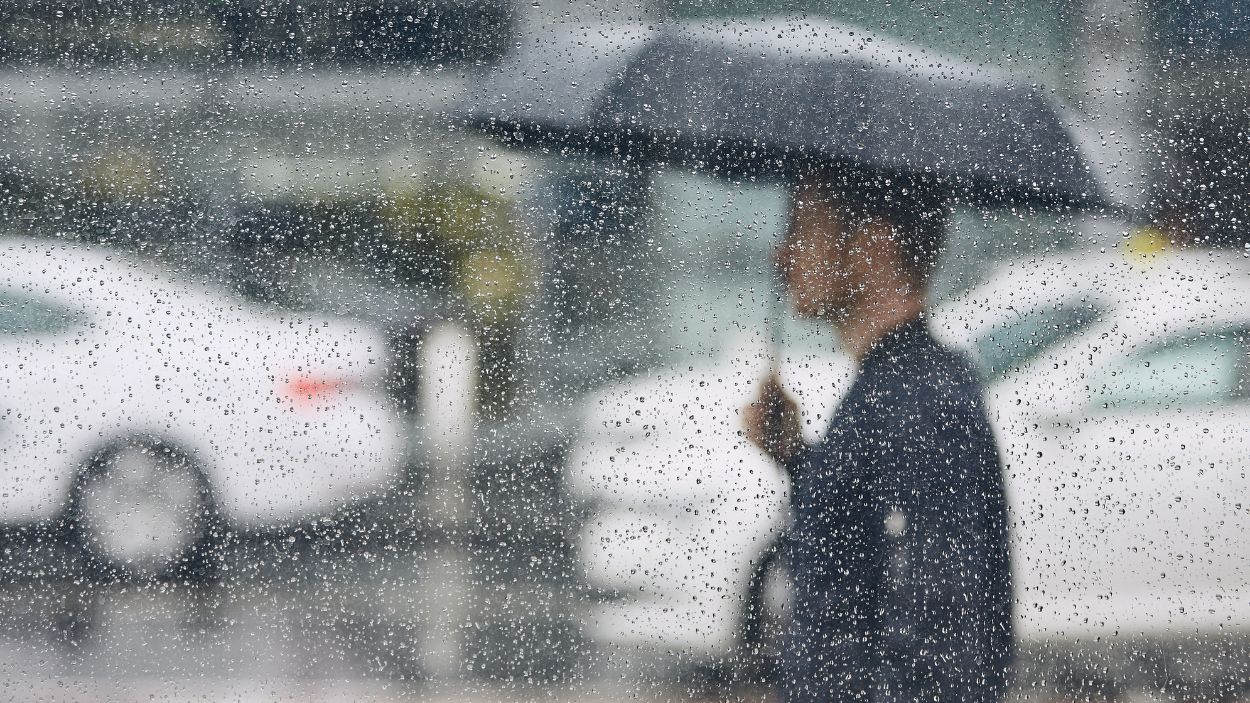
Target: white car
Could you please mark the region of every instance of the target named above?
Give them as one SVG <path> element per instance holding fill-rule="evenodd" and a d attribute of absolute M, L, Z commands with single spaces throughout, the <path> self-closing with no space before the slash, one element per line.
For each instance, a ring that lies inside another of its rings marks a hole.
<path fill-rule="evenodd" d="M 943 310 L 936 325 L 951 342 L 967 347 L 993 377 L 987 399 L 1005 457 L 1013 520 L 1015 566 L 1020 633 L 1031 638 L 1229 633 L 1250 628 L 1250 436 L 1250 308 L 1250 260 L 1232 251 L 1178 251 L 1150 256 L 1120 252 L 1019 262 L 1002 268 L 986 283 Z"/>
<path fill-rule="evenodd" d="M 339 320 L 269 312 L 214 289 L 101 248 L 5 237 L 0 240 L 0 521 L 12 525 L 60 522 L 91 564 L 147 576 L 169 572 L 226 528 L 247 530 L 285 525 L 323 514 L 383 489 L 398 477 L 403 464 L 402 419 L 380 388 L 387 361 L 385 342 L 374 331 Z"/>
<path fill-rule="evenodd" d="M 788 482 L 776 464 L 743 437 L 739 411 L 754 397 L 757 382 L 768 369 L 767 353 L 747 345 L 709 364 L 667 371 L 614 386 L 598 394 L 585 408 L 580 432 L 566 460 L 566 486 L 573 498 L 591 509 L 575 543 L 585 580 L 600 595 L 585 614 L 589 636 L 602 646 L 614 649 L 673 652 L 689 662 L 718 662 L 734 654 L 747 616 L 750 591 L 787 524 Z M 805 419 L 807 441 L 817 440 L 851 378 L 850 360 L 838 355 L 807 353 L 788 358 L 780 370 L 783 383 L 798 395 Z"/>
<path fill-rule="evenodd" d="M 1019 635 L 1029 641 L 1178 633 L 1228 633 L 1250 625 L 1250 412 L 1250 261 L 1229 252 L 1178 252 L 1150 258 L 1113 252 L 1055 257 L 1004 265 L 984 284 L 937 311 L 931 324 L 937 334 L 980 360 L 990 378 L 987 401 L 1004 456 L 1011 512 Z M 610 388 L 591 401 L 568 463 L 568 486 L 593 509 L 578 542 L 588 584 L 612 597 L 590 604 L 586 619 L 591 637 L 605 646 L 679 652 L 686 661 L 716 661 L 737 653 L 752 594 L 771 545 L 786 528 L 786 483 L 777 468 L 741 437 L 739 413 L 766 367 L 758 358 L 738 355 L 699 368 L 663 373 Z M 799 396 L 810 441 L 817 438 L 853 373 L 846 359 L 827 351 L 782 364 L 782 381 Z"/>

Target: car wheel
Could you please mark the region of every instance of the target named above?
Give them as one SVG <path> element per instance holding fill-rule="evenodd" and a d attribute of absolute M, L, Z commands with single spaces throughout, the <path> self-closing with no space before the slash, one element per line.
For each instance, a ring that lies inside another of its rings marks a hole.
<path fill-rule="evenodd" d="M 783 636 L 789 620 L 789 574 L 779 546 L 774 545 L 763 552 L 749 586 L 740 634 L 739 651 L 740 678 L 750 684 L 768 685 L 776 682 L 779 670 Z"/>
<path fill-rule="evenodd" d="M 143 579 L 203 577 L 213 559 L 212 537 L 216 522 L 208 484 L 190 456 L 162 440 L 133 437 L 103 449 L 87 465 L 73 488 L 69 523 L 82 556 L 92 570 L 107 576 Z"/>

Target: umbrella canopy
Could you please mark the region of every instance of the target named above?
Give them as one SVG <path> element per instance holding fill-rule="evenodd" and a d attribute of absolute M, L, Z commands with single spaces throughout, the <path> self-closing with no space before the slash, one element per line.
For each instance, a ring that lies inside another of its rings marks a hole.
<path fill-rule="evenodd" d="M 566 33 L 551 42 L 530 44 L 505 59 L 498 70 L 474 91 L 465 108 L 471 125 L 513 144 L 587 150 L 655 161 L 703 164 L 714 170 L 758 172 L 785 169 L 802 161 L 821 160 L 874 173 L 921 174 L 942 180 L 955 196 L 976 204 L 1015 203 L 1098 208 L 1106 203 L 1058 109 L 1036 89 L 982 66 L 944 58 L 918 47 L 889 41 L 854 28 L 807 20 L 742 22 L 722 20 L 647 26 L 588 27 Z"/>

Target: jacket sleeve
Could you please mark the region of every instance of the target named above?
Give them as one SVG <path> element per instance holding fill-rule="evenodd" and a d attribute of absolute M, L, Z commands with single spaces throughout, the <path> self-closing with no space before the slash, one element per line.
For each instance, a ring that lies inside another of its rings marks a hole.
<path fill-rule="evenodd" d="M 815 447 L 808 444 L 803 444 L 801 448 L 797 451 L 789 458 L 781 463 L 782 468 L 784 469 L 790 480 L 792 485 L 799 475 L 805 470 L 812 460 L 815 453 Z"/>

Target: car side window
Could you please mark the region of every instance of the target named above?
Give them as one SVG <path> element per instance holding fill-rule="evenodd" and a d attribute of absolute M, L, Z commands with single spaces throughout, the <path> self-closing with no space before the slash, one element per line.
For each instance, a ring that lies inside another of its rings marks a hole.
<path fill-rule="evenodd" d="M 1111 363 L 1096 374 L 1090 386 L 1092 406 L 1106 408 L 1153 407 L 1175 405 L 1205 405 L 1222 403 L 1247 394 L 1248 346 L 1250 336 L 1245 329 L 1204 332 L 1163 342 Z"/>
<path fill-rule="evenodd" d="M 995 325 L 975 342 L 976 358 L 987 378 L 997 379 L 1037 357 L 1052 347 L 1085 331 L 1100 318 L 1102 311 L 1096 305 L 1083 301 L 1067 301 L 1051 306 L 1033 308 Z"/>
<path fill-rule="evenodd" d="M 34 296 L 24 292 L 0 291 L 0 336 L 24 336 L 60 332 L 74 325 L 80 317 L 80 313 L 44 297 Z"/>

